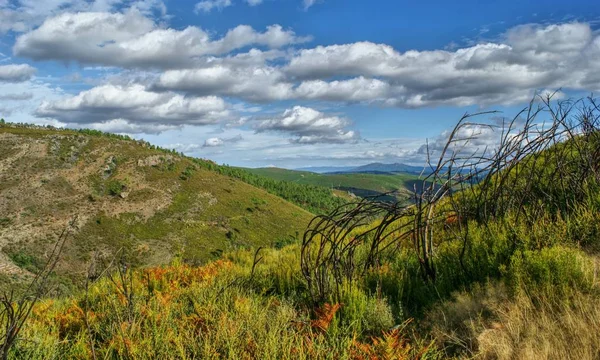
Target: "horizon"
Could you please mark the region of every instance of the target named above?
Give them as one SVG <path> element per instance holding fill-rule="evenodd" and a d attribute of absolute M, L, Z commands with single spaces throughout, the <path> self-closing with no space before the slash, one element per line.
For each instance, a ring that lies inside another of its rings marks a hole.
<path fill-rule="evenodd" d="M 417 165 L 425 161 L 424 143 L 442 142 L 448 131 L 463 114 L 497 109 L 501 114 L 481 116 L 482 122 L 498 122 L 497 116 L 512 118 L 536 95 L 557 91 L 554 100 L 578 98 L 600 90 L 600 10 L 593 1 L 549 2 L 543 7 L 521 2 L 479 4 L 475 1 L 428 4 L 402 4 L 390 1 L 369 2 L 332 0 L 208 0 L 197 1 L 125 0 L 57 0 L 40 6 L 28 0 L 0 0 L 0 116 L 8 121 L 73 128 L 87 128 L 123 134 L 192 156 L 234 166 L 297 169 L 309 167 L 356 167 L 373 163 Z M 498 134 L 478 128 L 480 138 L 472 147 L 493 146 Z"/>

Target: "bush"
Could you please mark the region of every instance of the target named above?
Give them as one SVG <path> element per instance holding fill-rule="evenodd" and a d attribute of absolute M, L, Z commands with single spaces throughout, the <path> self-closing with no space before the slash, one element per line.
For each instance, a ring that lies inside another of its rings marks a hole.
<path fill-rule="evenodd" d="M 509 266 L 505 270 L 505 279 L 508 287 L 514 295 L 524 292 L 535 293 L 542 293 L 550 295 L 564 295 L 578 289 L 583 290 L 589 290 L 593 285 L 593 262 L 581 250 L 560 246 L 535 250 L 518 251 L 511 257 Z"/>
<path fill-rule="evenodd" d="M 107 183 L 106 188 L 107 191 L 109 195 L 113 196 L 117 196 L 121 195 L 124 190 L 126 189 L 126 185 L 118 180 L 112 180 Z"/>
<path fill-rule="evenodd" d="M 23 250 L 19 250 L 15 252 L 10 254 L 9 255 L 10 259 L 18 266 L 28 271 L 35 273 L 40 269 L 43 265 L 40 260 L 36 257 L 27 253 Z"/>

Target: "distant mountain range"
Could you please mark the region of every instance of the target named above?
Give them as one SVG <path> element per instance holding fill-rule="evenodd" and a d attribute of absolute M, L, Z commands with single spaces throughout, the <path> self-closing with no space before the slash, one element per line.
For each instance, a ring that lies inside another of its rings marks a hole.
<path fill-rule="evenodd" d="M 422 166 L 416 166 L 400 163 L 387 164 L 381 163 L 370 163 L 370 164 L 354 167 L 308 167 L 296 169 L 296 170 L 307 171 L 317 173 L 406 173 L 419 175 L 422 172 L 423 168 Z"/>

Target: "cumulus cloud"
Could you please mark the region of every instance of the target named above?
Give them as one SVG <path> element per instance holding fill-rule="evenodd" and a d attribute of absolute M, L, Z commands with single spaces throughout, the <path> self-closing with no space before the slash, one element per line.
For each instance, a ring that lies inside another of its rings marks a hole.
<path fill-rule="evenodd" d="M 162 17 L 166 16 L 166 6 L 162 0 L 47 0 L 43 1 L 33 0 L 15 0 L 13 1 L 0 1 L 0 33 L 9 31 L 20 32 L 24 32 L 36 27 L 44 21 L 47 17 L 56 15 L 67 12 L 87 12 L 92 11 L 109 12 L 126 9 L 135 9 L 147 15 L 158 15 Z"/>
<path fill-rule="evenodd" d="M 13 48 L 15 54 L 38 60 L 74 61 L 83 64 L 91 64 L 132 68 L 152 67 L 161 68 L 193 66 L 201 56 L 220 55 L 252 45 L 274 48 L 307 41 L 307 37 L 298 37 L 293 31 L 284 29 L 279 25 L 271 25 L 263 32 L 258 32 L 248 25 L 240 25 L 230 30 L 221 39 L 212 39 L 208 33 L 199 27 L 190 26 L 182 30 L 160 28 L 155 22 L 134 9 L 123 13 L 90 12 L 82 13 L 66 13 L 47 19 L 40 27 L 18 37 Z"/>
<path fill-rule="evenodd" d="M 541 88 L 568 87 L 577 89 L 594 90 L 600 88 L 600 77 L 596 75 L 600 69 L 600 36 L 593 34 L 589 25 L 584 23 L 568 23 L 548 26 L 525 25 L 509 30 L 503 38 L 504 43 L 485 43 L 451 51 L 443 50 L 398 52 L 389 45 L 366 42 L 326 46 L 300 50 L 291 60 L 285 70 L 291 76 L 308 79 L 324 79 L 337 77 L 360 76 L 377 79 L 385 82 L 392 93 L 384 103 L 391 106 L 416 107 L 439 105 L 462 105 L 520 102 L 531 96 L 533 90 Z"/>
<path fill-rule="evenodd" d="M 221 10 L 232 5 L 232 4 L 231 0 L 204 0 L 199 2 L 195 5 L 194 10 L 197 13 L 203 12 L 206 13 L 210 12 L 214 9 Z"/>
<path fill-rule="evenodd" d="M 36 116 L 56 119 L 64 123 L 73 124 L 95 124 L 103 130 L 110 129 L 115 132 L 159 132 L 184 125 L 202 125 L 215 124 L 231 117 L 231 113 L 225 101 L 217 96 L 197 97 L 186 97 L 171 92 L 155 93 L 147 90 L 141 85 L 120 86 L 116 85 L 103 85 L 84 91 L 77 95 L 51 102 L 43 102 L 36 111 Z"/>
<path fill-rule="evenodd" d="M 197 94 L 213 94 L 239 97 L 253 101 L 262 101 L 283 100 L 291 97 L 293 84 L 287 82 L 281 71 L 275 68 L 266 66 L 234 66 L 222 64 L 209 67 L 196 69 L 170 70 L 163 73 L 160 77 L 155 86 L 159 89 L 175 90 L 191 92 Z"/>
<path fill-rule="evenodd" d="M 225 143 L 224 142 L 221 138 L 215 137 L 211 138 L 208 138 L 205 142 L 203 146 L 204 147 L 216 147 L 221 146 Z"/>
<path fill-rule="evenodd" d="M 354 142 L 358 141 L 360 137 L 358 133 L 354 131 L 345 129 L 350 125 L 350 121 L 344 118 L 323 113 L 311 108 L 296 106 L 292 108 L 285 110 L 281 115 L 260 121 L 255 126 L 256 132 L 273 131 L 286 133 L 294 136 L 293 142 L 304 144 L 327 143 L 339 143 Z"/>
<path fill-rule="evenodd" d="M 0 107 L 5 110 L 10 110 L 10 117 L 6 118 L 9 114 L 5 111 L 2 113 L 6 120 L 13 122 L 23 122 L 44 125 L 49 125 L 59 126 L 60 124 L 55 121 L 47 121 L 33 116 L 34 111 L 40 103 L 45 100 L 51 101 L 59 99 L 64 95 L 64 91 L 59 87 L 36 78 L 21 82 L 12 83 L 0 81 Z"/>
<path fill-rule="evenodd" d="M 244 139 L 242 137 L 241 135 L 237 135 L 237 136 L 229 138 L 214 137 L 206 139 L 203 146 L 201 147 L 219 147 L 224 145 L 228 143 L 236 143 Z"/>
<path fill-rule="evenodd" d="M 29 80 L 35 74 L 36 70 L 35 68 L 29 65 L 25 64 L 11 64 L 7 65 L 0 65 L 0 82 L 8 82 L 12 83 L 23 82 Z"/>
<path fill-rule="evenodd" d="M 411 108 L 446 105 L 457 106 L 512 104 L 529 101 L 538 89 L 564 88 L 589 91 L 600 90 L 600 35 L 593 33 L 588 23 L 569 23 L 558 25 L 524 25 L 511 29 L 496 43 L 484 43 L 456 50 L 408 51 L 401 54 L 389 45 L 365 42 L 300 49 L 289 59 L 282 53 L 249 52 L 241 56 L 214 59 L 200 68 L 172 70 L 164 73 L 155 85 L 161 89 L 230 96 L 258 102 L 295 99 L 369 103 L 380 106 Z"/>
<path fill-rule="evenodd" d="M 302 82 L 295 90 L 295 96 L 304 99 L 313 99 L 335 101 L 374 101 L 379 100 L 383 101 L 392 95 L 392 86 L 385 82 L 378 79 L 369 79 L 362 77 L 339 81 L 337 80 L 328 82 L 321 80 L 315 80 Z"/>
<path fill-rule="evenodd" d="M 487 151 L 488 152 L 496 148 L 500 143 L 502 132 L 499 126 L 490 126 L 482 124 L 472 124 L 460 128 L 458 132 L 454 135 L 454 141 L 449 148 L 449 153 L 463 154 L 469 156 L 473 154 L 480 155 Z M 440 154 L 445 148 L 451 134 L 451 130 L 446 130 L 425 144 L 421 145 L 417 151 L 418 154 L 427 155 L 428 153 L 434 157 Z"/>
<path fill-rule="evenodd" d="M 75 123 L 68 123 L 67 126 L 75 128 L 87 128 L 107 132 L 122 134 L 159 134 L 166 131 L 182 128 L 178 125 L 162 124 L 151 124 L 135 123 L 125 119 L 119 118 L 117 119 L 112 119 L 107 121 L 87 124 Z"/>

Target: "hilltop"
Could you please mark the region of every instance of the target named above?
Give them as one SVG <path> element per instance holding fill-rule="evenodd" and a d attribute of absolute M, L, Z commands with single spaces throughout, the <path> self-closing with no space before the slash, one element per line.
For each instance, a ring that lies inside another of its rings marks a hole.
<path fill-rule="evenodd" d="M 283 244 L 297 237 L 312 216 L 309 212 L 261 189 L 209 168 L 219 167 L 211 162 L 188 158 L 176 153 L 157 149 L 147 143 L 99 133 L 3 125 L 0 131 L 0 276 L 18 276 L 36 271 L 49 248 L 71 220 L 77 218 L 58 272 L 75 278 L 83 269 L 84 264 L 94 253 L 111 254 L 122 248 L 130 258 L 141 264 L 157 265 L 169 262 L 176 256 L 189 263 L 200 263 L 219 256 L 222 252 L 241 247 Z"/>

